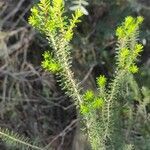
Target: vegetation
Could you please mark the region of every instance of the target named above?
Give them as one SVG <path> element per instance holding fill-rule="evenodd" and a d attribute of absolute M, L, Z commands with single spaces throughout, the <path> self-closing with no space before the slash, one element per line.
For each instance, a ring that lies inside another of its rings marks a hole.
<path fill-rule="evenodd" d="M 127 16 L 121 25 L 117 26 L 116 35 L 117 39 L 115 53 L 115 57 L 116 63 L 114 72 L 112 76 L 107 78 L 104 74 L 97 77 L 96 82 L 97 86 L 97 90 L 90 90 L 85 91 L 80 82 L 76 79 L 73 71 L 72 70 L 72 63 L 71 40 L 73 39 L 74 29 L 81 20 L 81 18 L 84 14 L 88 16 L 88 12 L 85 8 L 88 4 L 85 0 L 73 1 L 74 6 L 69 7 L 74 11 L 70 18 L 65 9 L 65 4 L 63 0 L 41 0 L 40 2 L 31 8 L 31 15 L 29 18 L 29 23 L 47 39 L 50 48 L 44 52 L 43 57 L 44 59 L 41 65 L 45 70 L 55 74 L 58 80 L 57 80 L 62 90 L 72 99 L 78 113 L 78 118 L 80 118 L 81 133 L 86 136 L 92 150 L 103 150 L 112 149 L 116 150 L 125 149 L 141 149 L 137 143 L 138 141 L 134 138 L 130 140 L 132 132 L 135 127 L 136 119 L 137 115 L 146 110 L 146 108 L 150 102 L 149 99 L 149 89 L 145 87 L 141 89 L 139 88 L 134 74 L 140 71 L 136 63 L 143 50 L 143 46 L 139 41 L 139 28 L 144 18 L 140 16 L 137 17 Z M 27 139 L 6 129 L 0 128 L 0 136 L 2 140 L 11 145 L 23 149 L 32 149 L 47 150 L 53 148 L 49 144 L 42 148 L 42 146 L 34 143 Z M 149 141 L 150 139 L 148 133 L 149 129 L 148 125 L 149 121 L 148 114 L 145 113 L 145 131 L 140 130 L 144 142 L 143 150 L 149 150 Z M 136 112 L 134 106 L 134 97 L 138 102 L 138 107 Z"/>

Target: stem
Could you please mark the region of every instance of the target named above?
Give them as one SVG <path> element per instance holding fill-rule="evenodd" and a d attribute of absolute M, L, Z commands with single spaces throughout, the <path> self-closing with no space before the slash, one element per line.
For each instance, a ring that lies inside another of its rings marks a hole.
<path fill-rule="evenodd" d="M 9 134 L 4 133 L 0 131 L 0 135 L 3 137 L 7 138 L 15 142 L 25 145 L 34 149 L 40 150 L 44 150 L 43 149 L 34 145 L 30 144 L 27 142 L 21 140 L 9 135 Z"/>
<path fill-rule="evenodd" d="M 62 65 L 63 77 L 69 81 L 66 82 L 70 85 L 66 85 L 70 88 L 72 89 L 67 89 L 67 90 L 72 92 L 70 94 L 69 92 L 70 96 L 71 96 L 75 99 L 77 100 L 79 108 L 81 106 L 82 102 L 82 97 L 79 91 L 79 89 L 75 80 L 74 79 L 73 74 L 69 66 L 69 64 L 68 60 L 67 55 L 64 49 L 65 49 L 65 47 L 61 47 L 61 50 L 58 45 L 57 47 L 56 44 L 54 37 L 50 34 L 49 36 L 51 41 L 53 45 L 53 47 L 57 56 L 59 60 L 61 65 Z M 60 45 L 61 43 L 61 42 L 66 43 L 66 42 L 60 40 Z M 63 43 L 62 45 L 64 45 Z"/>
<path fill-rule="evenodd" d="M 113 101 L 115 98 L 115 97 L 119 91 L 119 89 L 118 89 L 120 85 L 120 81 L 123 76 L 124 76 L 125 72 L 125 70 L 119 70 L 116 76 L 116 77 L 113 82 L 112 87 L 111 87 L 109 96 L 107 101 L 106 102 L 106 116 L 107 114 L 106 119 L 105 134 L 105 139 L 109 134 L 110 127 L 111 121 L 111 113 L 114 113 L 110 110 L 112 109 Z"/>

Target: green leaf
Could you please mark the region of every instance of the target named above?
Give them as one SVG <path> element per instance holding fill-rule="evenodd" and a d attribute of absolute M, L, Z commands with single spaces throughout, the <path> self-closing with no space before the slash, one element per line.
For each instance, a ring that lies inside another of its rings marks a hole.
<path fill-rule="evenodd" d="M 97 79 L 97 83 L 99 87 L 104 87 L 106 84 L 107 79 L 104 75 L 100 75 Z"/>
<path fill-rule="evenodd" d="M 87 90 L 83 96 L 84 100 L 87 101 L 92 101 L 94 98 L 94 92 L 91 90 Z"/>

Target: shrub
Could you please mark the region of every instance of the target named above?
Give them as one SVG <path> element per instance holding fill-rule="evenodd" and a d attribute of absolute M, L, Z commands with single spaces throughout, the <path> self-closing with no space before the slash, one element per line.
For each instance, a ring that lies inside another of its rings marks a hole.
<path fill-rule="evenodd" d="M 90 143 L 93 150 L 118 149 L 132 149 L 134 146 L 130 143 L 126 142 L 125 137 L 123 131 L 123 122 L 124 118 L 121 116 L 128 114 L 129 110 L 128 100 L 122 101 L 124 95 L 121 95 L 124 91 L 129 85 L 132 77 L 132 82 L 134 81 L 133 74 L 137 73 L 139 69 L 136 64 L 137 59 L 143 49 L 142 43 L 141 45 L 138 40 L 139 36 L 139 27 L 143 21 L 143 19 L 140 15 L 136 18 L 130 16 L 126 17 L 123 23 L 117 28 L 116 33 L 117 38 L 116 53 L 116 69 L 113 76 L 113 78 L 108 84 L 108 81 L 104 75 L 100 75 L 97 79 L 97 86 L 98 88 L 96 93 L 91 90 L 83 91 L 82 87 L 81 87 L 79 82 L 75 79 L 74 75 L 71 69 L 72 63 L 71 49 L 70 42 L 72 40 L 74 31 L 73 30 L 80 21 L 80 17 L 84 14 L 89 14 L 84 7 L 88 4 L 86 1 L 75 1 L 74 4 L 77 5 L 70 8 L 75 11 L 70 19 L 66 14 L 64 0 L 41 0 L 38 4 L 34 6 L 31 10 L 32 13 L 29 19 L 29 22 L 32 26 L 43 34 L 44 34 L 53 50 L 52 52 L 48 51 L 44 52 L 42 66 L 44 69 L 53 73 L 60 77 L 59 83 L 61 87 L 66 93 L 69 96 L 73 99 L 80 118 L 83 125 L 82 127 L 87 135 Z M 30 141 L 23 137 L 6 130 L 0 128 L 0 136 L 6 143 L 11 144 L 18 147 L 27 149 L 28 148 L 37 149 L 41 150 L 50 149 L 47 145 L 44 149 L 39 146 L 33 145 Z"/>

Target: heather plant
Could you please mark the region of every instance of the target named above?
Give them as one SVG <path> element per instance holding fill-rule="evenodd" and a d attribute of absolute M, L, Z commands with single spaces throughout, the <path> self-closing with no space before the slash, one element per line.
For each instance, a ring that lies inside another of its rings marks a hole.
<path fill-rule="evenodd" d="M 127 17 L 126 17 L 124 22 L 118 27 L 116 31 L 116 35 L 118 39 L 116 51 L 116 68 L 113 79 L 112 80 L 108 85 L 106 88 L 107 80 L 102 74 L 101 76 L 97 78 L 98 93 L 98 97 L 93 94 L 92 91 L 87 91 L 84 97 L 85 102 L 86 101 L 90 101 L 88 105 L 87 106 L 86 102 L 83 108 L 81 106 L 81 110 L 82 114 L 87 116 L 89 125 L 89 136 L 90 142 L 92 146 L 92 149 L 96 150 L 99 149 L 105 149 L 109 148 L 112 149 L 115 147 L 116 150 L 117 149 L 122 146 L 116 147 L 115 146 L 114 139 L 118 142 L 119 141 L 115 139 L 118 135 L 120 139 L 119 134 L 115 135 L 118 131 L 117 132 L 115 128 L 118 116 L 121 120 L 121 116 L 119 116 L 119 112 L 118 110 L 121 109 L 117 106 L 124 107 L 119 104 L 120 95 L 121 94 L 119 94 L 124 87 L 121 87 L 121 85 L 129 81 L 125 80 L 130 76 L 138 71 L 138 67 L 136 66 L 136 62 L 137 58 L 140 54 L 140 53 L 143 49 L 143 48 L 142 44 L 138 43 L 139 29 L 139 25 L 142 23 L 143 19 L 141 16 L 134 18 L 130 16 L 129 16 Z M 94 101 L 94 105 L 93 102 L 91 104 L 92 99 Z M 96 108 L 95 106 L 96 103 Z M 98 113 L 97 111 L 98 108 Z"/>
<path fill-rule="evenodd" d="M 63 0 L 41 0 L 39 3 L 31 8 L 31 15 L 29 18 L 29 24 L 33 26 L 37 30 L 43 34 L 44 34 L 52 50 L 48 50 L 43 53 L 43 57 L 42 66 L 46 71 L 49 71 L 60 77 L 59 78 L 58 83 L 68 96 L 72 98 L 78 112 L 78 116 L 82 125 L 81 128 L 85 130 L 82 132 L 86 135 L 89 142 L 92 150 L 119 149 L 133 149 L 134 145 L 131 143 L 126 143 L 122 130 L 122 126 L 118 125 L 122 120 L 122 113 L 124 112 L 124 108 L 125 102 L 121 101 L 122 97 L 121 93 L 123 92 L 130 80 L 127 79 L 131 78 L 139 70 L 136 64 L 138 57 L 143 50 L 143 46 L 139 42 L 139 27 L 143 21 L 143 17 L 139 16 L 135 18 L 130 16 L 126 17 L 123 23 L 117 28 L 116 33 L 117 40 L 116 49 L 116 68 L 114 72 L 113 79 L 107 79 L 104 75 L 100 75 L 97 79 L 97 92 L 90 90 L 84 91 L 75 77 L 71 69 L 72 65 L 72 61 L 70 41 L 73 39 L 74 29 L 80 21 L 80 18 L 85 14 L 87 15 L 88 13 L 84 7 L 88 4 L 85 0 L 74 1 L 73 4 L 76 5 L 70 8 L 74 11 L 71 17 L 67 16 L 65 9 L 65 4 Z M 0 136 L 5 143 L 11 144 L 20 148 L 29 149 L 27 148 L 43 150 L 52 149 L 48 146 L 41 148 L 40 146 L 36 146 L 31 142 L 25 138 L 9 131 L 4 129 L 0 129 Z"/>

